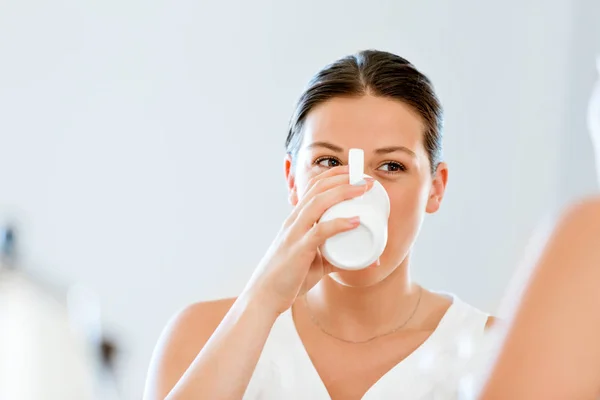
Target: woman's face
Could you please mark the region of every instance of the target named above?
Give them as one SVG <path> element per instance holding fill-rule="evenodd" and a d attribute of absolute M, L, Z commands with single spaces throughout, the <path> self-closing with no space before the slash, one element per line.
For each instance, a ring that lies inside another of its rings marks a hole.
<path fill-rule="evenodd" d="M 308 181 L 315 176 L 335 166 L 347 164 L 348 151 L 351 147 L 364 149 L 365 161 L 365 173 L 377 179 L 387 191 L 391 205 L 387 246 L 380 260 L 380 265 L 357 271 L 346 271 L 335 269 L 332 276 L 340 283 L 351 286 L 369 286 L 383 280 L 406 259 L 418 233 L 425 213 L 437 212 L 444 193 L 447 177 L 447 167 L 442 163 L 438 168 L 436 174 L 432 177 L 430 161 L 423 145 L 424 127 L 421 117 L 407 105 L 396 100 L 367 95 L 357 98 L 335 98 L 316 107 L 308 114 L 303 127 L 304 136 L 293 167 L 290 159 L 286 159 L 286 172 L 291 202 L 294 206 L 306 194 Z"/>

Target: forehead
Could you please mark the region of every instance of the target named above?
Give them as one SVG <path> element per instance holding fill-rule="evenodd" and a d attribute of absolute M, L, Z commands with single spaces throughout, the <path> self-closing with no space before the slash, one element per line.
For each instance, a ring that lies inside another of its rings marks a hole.
<path fill-rule="evenodd" d="M 316 107 L 308 114 L 303 127 L 304 135 L 303 141 L 305 145 L 318 141 L 327 141 L 345 148 L 356 147 L 366 149 L 398 145 L 409 147 L 416 152 L 421 148 L 424 127 L 421 117 L 408 105 L 397 100 L 369 95 L 351 98 L 345 97 L 334 98 Z"/>

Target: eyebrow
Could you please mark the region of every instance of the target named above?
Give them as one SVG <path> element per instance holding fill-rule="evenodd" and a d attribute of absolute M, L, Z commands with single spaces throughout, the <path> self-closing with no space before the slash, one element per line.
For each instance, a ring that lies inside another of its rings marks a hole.
<path fill-rule="evenodd" d="M 331 150 L 335 152 L 339 152 L 340 154 L 344 150 L 340 147 L 330 143 L 328 142 L 318 141 L 312 143 L 307 146 L 307 149 L 318 148 L 318 147 L 325 148 Z"/>
<path fill-rule="evenodd" d="M 416 156 L 415 152 L 408 148 L 404 146 L 391 146 L 380 148 L 375 150 L 375 153 L 382 155 L 400 151 L 408 154 L 413 157 L 417 157 Z M 318 148 L 325 148 L 335 152 L 339 153 L 343 152 L 343 148 L 328 142 L 321 141 L 317 141 L 312 143 L 307 146 L 307 149 Z"/>
<path fill-rule="evenodd" d="M 416 156 L 415 152 L 408 148 L 404 146 L 392 146 L 388 147 L 380 148 L 376 150 L 375 151 L 376 154 L 387 154 L 399 151 L 404 152 L 414 157 L 416 157 Z"/>

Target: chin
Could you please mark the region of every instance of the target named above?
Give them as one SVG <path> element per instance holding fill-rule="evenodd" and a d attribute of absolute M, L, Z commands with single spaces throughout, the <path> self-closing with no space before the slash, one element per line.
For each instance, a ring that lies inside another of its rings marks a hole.
<path fill-rule="evenodd" d="M 341 285 L 349 287 L 364 288 L 376 285 L 386 279 L 396 269 L 387 266 L 383 263 L 378 266 L 373 265 L 364 269 L 352 271 L 339 269 L 334 267 L 333 272 L 329 274 L 329 277 L 336 282 Z"/>

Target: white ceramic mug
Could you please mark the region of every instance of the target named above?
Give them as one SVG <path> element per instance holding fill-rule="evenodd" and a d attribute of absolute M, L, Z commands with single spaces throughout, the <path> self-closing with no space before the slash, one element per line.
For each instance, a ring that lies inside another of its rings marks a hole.
<path fill-rule="evenodd" d="M 390 202 L 386 191 L 376 179 L 371 189 L 363 195 L 334 205 L 323 214 L 320 221 L 327 221 L 339 218 L 347 218 L 356 216 L 360 217 L 360 225 L 354 229 L 334 236 L 327 240 L 321 247 L 321 252 L 327 261 L 337 268 L 348 270 L 359 270 L 367 267 L 377 261 L 386 247 L 388 232 L 388 222 L 390 210 Z M 362 149 L 349 149 L 349 167 L 350 183 L 357 185 L 365 184 L 364 178 L 369 176 L 364 174 L 364 153 Z"/>

